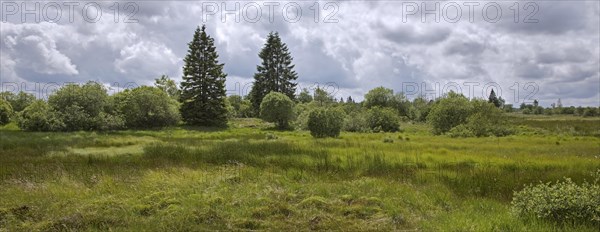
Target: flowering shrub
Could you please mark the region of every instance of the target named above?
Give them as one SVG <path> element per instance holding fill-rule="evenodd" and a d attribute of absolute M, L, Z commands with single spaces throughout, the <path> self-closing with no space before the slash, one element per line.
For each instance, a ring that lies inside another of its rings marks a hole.
<path fill-rule="evenodd" d="M 526 186 L 521 192 L 515 192 L 512 203 L 512 211 L 519 216 L 531 216 L 560 223 L 588 223 L 600 225 L 600 187 L 598 184 L 600 177 L 600 169 L 596 174 L 596 180 L 592 183 L 585 182 L 579 186 L 567 177 L 564 181 L 558 181 L 554 184 L 548 183 L 543 183 L 536 185 L 532 185 Z"/>

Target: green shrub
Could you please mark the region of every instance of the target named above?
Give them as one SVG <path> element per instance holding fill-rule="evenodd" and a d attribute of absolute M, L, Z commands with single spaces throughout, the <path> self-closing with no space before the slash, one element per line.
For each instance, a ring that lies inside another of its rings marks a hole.
<path fill-rule="evenodd" d="M 338 137 L 341 129 L 343 125 L 344 114 L 341 110 L 334 108 L 316 108 L 310 112 L 308 119 L 308 127 L 310 131 L 312 136 L 317 138 L 330 137 Z"/>
<path fill-rule="evenodd" d="M 118 114 L 122 115 L 127 128 L 149 128 L 170 126 L 175 125 L 179 122 L 180 118 L 178 107 L 178 103 L 165 92 L 155 87 L 142 86 L 131 90 L 126 90 L 114 95 L 113 98 L 115 107 Z"/>
<path fill-rule="evenodd" d="M 3 125 L 8 124 L 13 113 L 13 110 L 9 102 L 5 100 L 0 98 L 0 125 Z"/>
<path fill-rule="evenodd" d="M 315 106 L 311 103 L 299 103 L 294 106 L 294 115 L 297 115 L 296 116 L 293 122 L 293 127 L 298 130 L 308 130 L 308 117 L 310 113 Z"/>
<path fill-rule="evenodd" d="M 394 143 L 394 142 L 393 138 L 389 137 L 385 137 L 383 140 L 384 143 Z"/>
<path fill-rule="evenodd" d="M 427 99 L 421 96 L 414 99 L 412 103 L 409 108 L 409 113 L 408 115 L 410 119 L 415 121 L 422 122 L 426 121 L 428 115 L 431 108 L 431 105 Z"/>
<path fill-rule="evenodd" d="M 17 122 L 19 126 L 22 130 L 31 131 L 56 131 L 63 130 L 65 125 L 58 116 L 56 112 L 43 100 L 36 100 L 19 113 L 17 118 Z"/>
<path fill-rule="evenodd" d="M 593 117 L 598 115 L 598 113 L 596 109 L 592 107 L 587 107 L 583 112 L 582 116 L 585 117 Z"/>
<path fill-rule="evenodd" d="M 598 184 L 598 178 L 592 183 L 585 182 L 579 185 L 567 178 L 563 181 L 558 181 L 554 184 L 548 183 L 541 183 L 537 185 L 532 185 L 526 186 L 523 190 L 514 193 L 512 204 L 512 211 L 517 215 L 524 217 L 529 217 L 531 216 L 559 223 L 595 224 L 600 226 L 600 187 Z M 596 175 L 600 177 L 600 169 Z"/>
<path fill-rule="evenodd" d="M 264 120 L 268 122 L 272 122 L 276 124 L 279 129 L 284 129 L 289 127 L 289 122 L 293 119 L 294 115 L 293 109 L 294 105 L 293 101 L 287 96 L 281 93 L 275 92 L 271 92 L 264 97 L 261 103 L 260 108 L 260 117 Z"/>
<path fill-rule="evenodd" d="M 11 106 L 13 111 L 15 112 L 19 112 L 26 108 L 28 106 L 34 101 L 36 100 L 35 96 L 33 94 L 27 93 L 22 91 L 17 94 L 15 94 L 7 91 L 5 92 L 0 93 L 0 98 L 1 98 L 7 101 Z"/>
<path fill-rule="evenodd" d="M 475 133 L 466 126 L 465 127 L 464 123 L 453 128 L 448 132 L 447 131 L 447 135 L 453 138 L 462 137 L 474 137 L 475 135 Z"/>
<path fill-rule="evenodd" d="M 399 93 L 394 96 L 393 90 L 383 87 L 378 87 L 371 90 L 365 95 L 365 99 L 363 103 L 364 106 L 369 109 L 374 107 L 391 108 L 395 109 L 397 113 L 403 116 L 409 116 L 409 109 L 411 105 L 410 101 L 405 97 L 403 93 Z"/>
<path fill-rule="evenodd" d="M 354 132 L 369 132 L 370 130 L 367 120 L 367 117 L 365 113 L 359 112 L 354 111 L 347 115 L 344 120 L 343 130 L 345 131 Z"/>
<path fill-rule="evenodd" d="M 124 129 L 125 127 L 125 120 L 119 115 L 115 115 L 102 112 L 98 115 L 97 119 L 99 124 L 99 125 L 97 129 L 100 130 L 104 131 L 109 130 L 113 130 Z"/>
<path fill-rule="evenodd" d="M 389 108 L 373 107 L 368 111 L 367 116 L 367 123 L 372 131 L 377 132 L 383 131 L 384 132 L 395 132 L 399 130 L 399 122 L 400 120 L 395 110 Z"/>
<path fill-rule="evenodd" d="M 93 82 L 89 82 L 83 85 L 71 84 L 66 85 L 58 90 L 53 94 L 49 96 L 48 103 L 58 114 L 62 121 L 65 125 L 64 129 L 69 131 L 86 130 L 96 130 L 103 126 L 99 116 L 101 112 L 105 112 L 109 105 L 108 95 L 106 90 L 101 84 Z"/>
<path fill-rule="evenodd" d="M 461 94 L 450 92 L 445 96 L 437 100 L 433 105 L 427 117 L 427 121 L 432 125 L 434 134 L 442 134 L 447 132 L 451 129 L 457 126 L 466 122 L 469 115 L 471 111 L 471 104 L 469 104 L 469 100 Z"/>
<path fill-rule="evenodd" d="M 230 111 L 231 110 L 230 114 L 234 117 L 239 118 L 245 118 L 252 117 L 252 109 L 251 103 L 249 100 L 245 99 L 238 95 L 232 95 L 227 98 L 227 100 L 231 107 Z"/>
<path fill-rule="evenodd" d="M 489 136 L 493 135 L 496 136 L 505 136 L 511 134 L 511 130 L 510 130 L 505 126 L 507 121 L 502 112 L 501 109 L 497 108 L 495 105 L 484 100 L 471 100 L 472 109 L 472 113 L 467 118 L 466 126 L 476 137 Z"/>

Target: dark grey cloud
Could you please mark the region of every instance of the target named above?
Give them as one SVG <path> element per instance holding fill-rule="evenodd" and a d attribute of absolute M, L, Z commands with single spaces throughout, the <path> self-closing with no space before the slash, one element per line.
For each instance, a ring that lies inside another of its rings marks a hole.
<path fill-rule="evenodd" d="M 453 40 L 445 49 L 445 54 L 448 55 L 474 56 L 477 56 L 484 52 L 486 48 L 485 41 L 483 41 Z"/>
<path fill-rule="evenodd" d="M 589 5 L 585 2 L 575 1 L 531 1 L 529 6 L 527 2 L 519 2 L 519 23 L 514 22 L 514 7 L 509 9 L 509 5 L 514 5 L 514 2 L 507 2 L 503 3 L 505 15 L 505 20 L 500 21 L 498 25 L 507 32 L 512 32 L 526 34 L 538 33 L 555 35 L 573 31 L 578 31 L 583 30 L 590 26 L 589 15 L 582 12 L 589 10 L 588 7 L 593 7 L 593 5 Z"/>
<path fill-rule="evenodd" d="M 451 32 L 451 28 L 431 26 L 424 28 L 419 29 L 412 25 L 402 24 L 392 28 L 387 28 L 384 26 L 380 26 L 381 30 L 381 34 L 383 37 L 400 44 L 431 44 L 440 42 L 445 40 L 449 36 Z"/>

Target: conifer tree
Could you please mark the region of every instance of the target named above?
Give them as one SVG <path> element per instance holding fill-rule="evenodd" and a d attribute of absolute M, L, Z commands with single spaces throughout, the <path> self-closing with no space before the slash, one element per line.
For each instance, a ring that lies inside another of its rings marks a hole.
<path fill-rule="evenodd" d="M 209 36 L 205 31 L 206 27 L 203 24 L 202 28 L 198 27 L 195 32 L 192 40 L 189 44 L 188 53 L 184 59 L 183 76 L 183 80 L 181 83 L 181 115 L 184 122 L 190 125 L 209 126 L 224 126 L 227 122 L 227 111 L 225 103 L 226 96 L 225 83 L 226 75 L 223 71 L 224 64 L 219 64 L 214 39 Z"/>
<path fill-rule="evenodd" d="M 488 102 L 493 103 L 496 107 L 500 107 L 502 104 L 501 102 L 497 97 L 493 89 L 492 89 L 488 99 Z"/>
<path fill-rule="evenodd" d="M 249 94 L 254 111 L 259 113 L 262 100 L 269 92 L 279 92 L 286 95 L 292 100 L 295 98 L 297 73 L 294 70 L 293 59 L 288 49 L 286 44 L 282 42 L 277 32 L 271 32 L 268 36 L 265 44 L 259 55 L 262 61 L 260 65 L 257 66 L 257 71 L 254 76 L 255 82 Z"/>

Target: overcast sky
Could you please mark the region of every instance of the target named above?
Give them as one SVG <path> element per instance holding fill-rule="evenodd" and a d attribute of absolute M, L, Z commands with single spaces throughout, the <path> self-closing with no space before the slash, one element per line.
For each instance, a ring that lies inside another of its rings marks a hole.
<path fill-rule="evenodd" d="M 70 6 L 60 2 L 40 2 L 38 14 L 24 14 L 22 2 L 3 2 L 2 6 L 0 71 L 3 90 L 13 90 L 17 83 L 25 83 L 28 91 L 42 92 L 53 89 L 42 87 L 47 83 L 84 82 L 90 80 L 102 82 L 115 90 L 130 83 L 149 86 L 159 75 L 166 74 L 180 82 L 184 57 L 195 28 L 205 22 L 209 33 L 215 40 L 220 59 L 226 65 L 228 94 L 238 94 L 247 91 L 260 60 L 257 55 L 270 31 L 278 32 L 294 57 L 300 87 L 326 86 L 337 97 L 361 99 L 365 92 L 377 86 L 392 88 L 397 92 L 404 91 L 412 97 L 419 93 L 434 96 L 449 90 L 458 90 L 468 96 L 483 97 L 493 88 L 509 103 L 518 104 L 524 100 L 539 99 L 542 105 L 547 106 L 561 98 L 563 105 L 600 105 L 600 6 L 598 1 L 538 1 L 528 5 L 523 1 L 480 2 L 476 4 L 439 1 L 439 23 L 433 14 L 424 15 L 422 2 L 428 10 L 436 9 L 434 1 L 382 1 L 378 2 L 356 1 L 322 1 L 316 6 L 315 1 L 281 2 L 277 4 L 261 2 L 239 1 L 238 22 L 235 14 L 222 15 L 224 1 L 144 1 L 128 6 L 122 1 L 119 5 L 119 18 L 115 17 L 115 1 L 100 1 L 101 17 L 96 16 L 98 9 L 84 2 L 72 6 L 74 10 L 70 19 Z M 235 1 L 224 4 L 229 11 L 236 8 Z M 61 17 L 57 19 L 56 6 L 60 6 Z M 28 3 L 29 10 L 37 8 L 33 3 Z M 258 5 L 261 11 L 260 17 L 256 14 Z"/>

